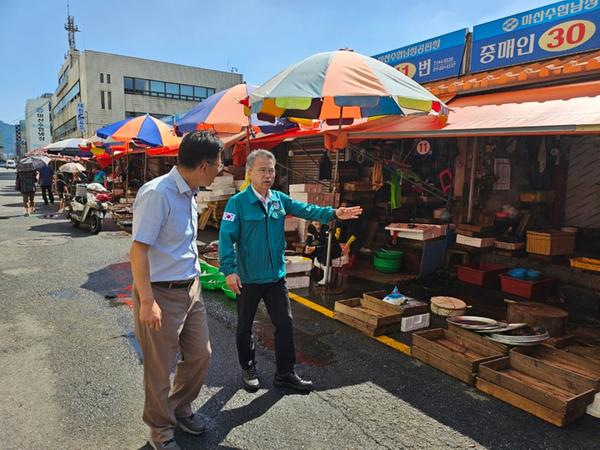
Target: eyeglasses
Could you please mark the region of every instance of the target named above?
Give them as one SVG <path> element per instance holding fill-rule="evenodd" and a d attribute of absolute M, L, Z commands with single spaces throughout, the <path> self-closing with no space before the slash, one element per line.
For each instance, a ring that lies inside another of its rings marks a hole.
<path fill-rule="evenodd" d="M 224 168 L 224 164 L 222 162 L 218 164 L 214 163 L 210 161 L 203 161 L 206 163 L 210 165 L 218 167 L 217 168 L 218 172 L 221 172 Z"/>

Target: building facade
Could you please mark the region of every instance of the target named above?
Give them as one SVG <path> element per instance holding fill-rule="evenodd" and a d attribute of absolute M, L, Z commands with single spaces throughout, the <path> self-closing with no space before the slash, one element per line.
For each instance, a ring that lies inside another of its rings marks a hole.
<path fill-rule="evenodd" d="M 47 93 L 35 99 L 30 99 L 26 101 L 25 114 L 25 128 L 21 130 L 21 135 L 25 134 L 25 139 L 28 144 L 30 150 L 47 145 L 52 143 L 51 124 L 51 104 L 52 94 Z"/>
<path fill-rule="evenodd" d="M 243 78 L 241 74 L 213 70 L 87 50 L 82 52 L 74 49 L 69 51 L 68 56 L 59 72 L 57 88 L 52 100 L 53 108 L 52 133 L 55 141 L 71 137 L 84 137 L 94 134 L 95 130 L 103 126 L 126 118 L 148 113 L 159 118 L 187 111 L 199 102 L 218 91 L 225 89 L 242 82 Z"/>

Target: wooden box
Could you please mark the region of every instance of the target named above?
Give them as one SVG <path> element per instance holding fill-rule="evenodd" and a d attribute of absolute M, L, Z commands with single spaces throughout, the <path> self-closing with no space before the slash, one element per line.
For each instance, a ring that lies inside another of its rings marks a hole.
<path fill-rule="evenodd" d="M 569 255 L 574 253 L 575 245 L 576 233 L 566 232 L 551 230 L 544 231 L 527 231 L 527 252 L 530 253 L 548 256 Z"/>
<path fill-rule="evenodd" d="M 397 310 L 394 306 L 381 301 L 375 301 L 363 298 L 353 298 L 351 299 L 336 301 L 334 309 L 334 319 L 356 328 L 370 336 L 377 336 L 391 332 L 400 330 L 401 326 L 402 313 Z"/>
<path fill-rule="evenodd" d="M 416 358 L 470 385 L 474 384 L 475 377 L 480 363 L 500 358 L 504 355 L 495 345 L 489 345 L 485 342 L 462 335 L 441 328 L 417 332 L 413 333 L 412 355 Z"/>
<path fill-rule="evenodd" d="M 495 237 L 490 237 L 482 238 L 466 236 L 461 234 L 456 234 L 456 243 L 459 244 L 478 248 L 482 248 L 493 247 L 496 239 Z"/>
<path fill-rule="evenodd" d="M 414 301 L 404 305 L 392 305 L 388 303 L 383 301 L 384 296 L 385 298 L 390 292 L 381 290 L 383 291 L 376 291 L 363 293 L 363 298 L 367 301 L 383 304 L 391 307 L 404 317 L 428 313 L 429 311 L 429 306 L 427 303 Z"/>
<path fill-rule="evenodd" d="M 487 347 L 495 349 L 499 355 L 506 356 L 511 348 L 509 346 L 498 342 L 493 341 L 482 334 L 479 334 L 448 322 L 448 330 L 458 335 L 462 336 L 486 346 Z"/>
<path fill-rule="evenodd" d="M 591 381 L 595 384 L 596 391 L 600 391 L 600 362 L 587 358 L 582 357 L 567 351 L 560 350 L 544 345 L 532 347 L 525 347 L 513 348 L 511 352 L 520 353 L 553 366 L 572 372 L 582 377 Z"/>
<path fill-rule="evenodd" d="M 478 389 L 557 426 L 562 427 L 573 421 L 585 413 L 588 404 L 592 402 L 595 394 L 595 383 L 587 378 L 518 352 L 510 351 L 509 356 L 494 361 L 490 361 L 480 364 L 476 384 Z"/>

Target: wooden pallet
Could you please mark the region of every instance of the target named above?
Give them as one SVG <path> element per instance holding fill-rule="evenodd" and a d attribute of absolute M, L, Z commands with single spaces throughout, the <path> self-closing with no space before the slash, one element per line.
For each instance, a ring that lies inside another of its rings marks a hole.
<path fill-rule="evenodd" d="M 480 364 L 476 381 L 476 385 L 478 389 L 557 426 L 562 427 L 573 421 L 585 413 L 588 404 L 592 402 L 595 394 L 595 383 L 574 373 L 517 352 L 510 352 L 509 356 Z"/>
<path fill-rule="evenodd" d="M 503 353 L 499 352 L 496 346 L 460 335 L 448 330 L 439 328 L 430 330 L 420 331 L 413 334 L 412 355 L 416 358 L 468 384 L 473 385 L 478 368 L 481 363 L 503 357 Z"/>
<path fill-rule="evenodd" d="M 389 291 L 385 291 L 375 291 L 363 293 L 363 298 L 368 301 L 385 305 L 390 306 L 395 309 L 397 313 L 402 314 L 403 317 L 424 314 L 429 312 L 429 304 L 422 302 L 411 302 L 410 304 L 398 305 L 392 305 L 382 301 L 389 293 Z"/>
<path fill-rule="evenodd" d="M 576 374 L 595 383 L 595 390 L 600 391 L 600 362 L 585 358 L 569 352 L 556 349 L 543 345 L 532 347 L 527 347 L 513 348 L 511 352 L 519 353 L 533 359 L 541 361 L 550 365 Z"/>
<path fill-rule="evenodd" d="M 338 320 L 360 330 L 370 336 L 376 336 L 400 330 L 403 315 L 391 305 L 389 305 L 384 302 L 376 302 L 363 298 L 353 298 L 351 299 L 336 301 L 334 309 L 334 319 Z"/>

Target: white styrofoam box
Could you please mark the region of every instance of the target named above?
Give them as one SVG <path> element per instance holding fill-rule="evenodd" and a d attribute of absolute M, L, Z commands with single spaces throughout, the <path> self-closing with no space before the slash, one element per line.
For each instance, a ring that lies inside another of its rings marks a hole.
<path fill-rule="evenodd" d="M 456 239 L 456 243 L 469 246 L 480 248 L 493 247 L 495 244 L 496 238 L 492 237 L 488 238 L 481 238 L 473 237 L 457 234 Z"/>
<path fill-rule="evenodd" d="M 244 184 L 245 180 L 235 180 L 234 183 L 236 190 L 238 190 L 238 192 L 243 184 Z"/>
<path fill-rule="evenodd" d="M 290 186 L 289 184 L 289 189 L 290 195 L 295 192 L 306 193 L 320 193 L 321 191 L 322 186 L 319 184 L 291 184 Z"/>
<path fill-rule="evenodd" d="M 294 276 L 286 277 L 286 287 L 289 289 L 296 289 L 305 288 L 310 286 L 310 278 L 311 277 L 303 275 L 305 276 Z"/>
<path fill-rule="evenodd" d="M 309 258 L 301 256 L 290 256 L 286 258 L 286 271 L 288 274 L 295 273 L 303 273 L 311 270 L 312 266 L 312 260 Z"/>
<path fill-rule="evenodd" d="M 424 313 L 426 314 L 421 314 L 405 317 L 402 318 L 401 323 L 401 331 L 406 332 L 420 329 L 428 327 L 430 323 L 430 313 Z"/>
<path fill-rule="evenodd" d="M 235 187 L 228 187 L 224 188 L 220 188 L 214 189 L 211 191 L 214 196 L 219 196 L 228 195 L 233 196 L 236 192 Z"/>
<path fill-rule="evenodd" d="M 215 177 L 211 186 L 214 185 L 233 185 L 234 181 L 234 179 L 233 175 L 228 174 L 226 175 L 222 175 Z"/>
<path fill-rule="evenodd" d="M 600 393 L 596 393 L 594 399 L 594 401 L 589 405 L 588 406 L 586 412 L 590 415 L 597 418 L 600 418 Z"/>

